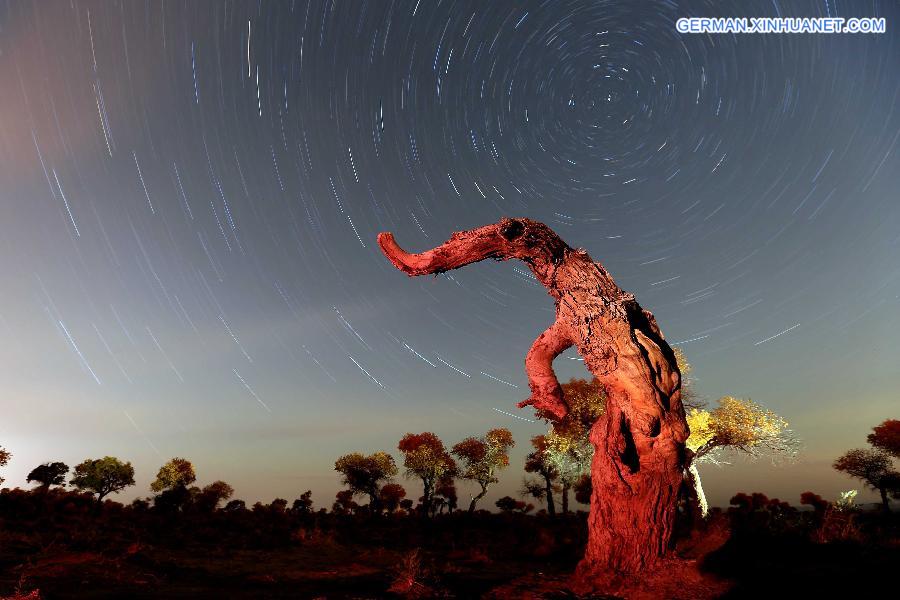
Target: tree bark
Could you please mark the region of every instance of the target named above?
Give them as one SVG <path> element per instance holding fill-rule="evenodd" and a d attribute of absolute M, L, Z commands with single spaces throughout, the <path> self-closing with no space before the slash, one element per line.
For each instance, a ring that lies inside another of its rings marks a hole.
<path fill-rule="evenodd" d="M 570 248 L 547 225 L 526 219 L 503 219 L 498 223 L 452 234 L 446 243 L 418 255 L 402 251 L 390 233 L 380 233 L 377 240 L 383 252 L 396 267 L 411 276 L 440 273 L 489 258 L 497 260 L 519 259 L 526 263 L 538 281 L 544 285 L 556 304 L 556 320 L 535 341 L 524 361 L 532 396 L 518 406 L 532 405 L 545 414 L 563 417 L 567 410 L 562 390 L 552 367 L 552 360 L 568 347 L 576 346 L 590 372 L 605 386 L 608 398 L 605 412 L 592 427 L 590 438 L 595 450 L 592 465 L 592 491 L 588 546 L 576 574 L 581 586 L 587 588 L 601 586 L 614 574 L 635 574 L 659 561 L 667 554 L 674 523 L 677 491 L 686 466 L 684 442 L 689 433 L 681 400 L 681 378 L 673 352 L 660 331 L 652 314 L 641 308 L 632 295 L 621 290 L 603 266 L 594 262 L 584 250 Z"/>
<path fill-rule="evenodd" d="M 701 516 L 704 518 L 708 515 L 709 506 L 703 489 L 699 471 L 693 461 L 688 468 L 690 474 L 692 486 L 694 490 L 699 507 Z"/>
<path fill-rule="evenodd" d="M 564 481 L 562 485 L 561 496 L 561 508 L 563 516 L 569 514 L 569 491 L 570 485 Z"/>
<path fill-rule="evenodd" d="M 483 484 L 479 483 L 481 487 L 481 492 L 472 498 L 469 506 L 468 513 L 474 513 L 477 502 L 483 498 L 486 495 L 488 487 Z"/>

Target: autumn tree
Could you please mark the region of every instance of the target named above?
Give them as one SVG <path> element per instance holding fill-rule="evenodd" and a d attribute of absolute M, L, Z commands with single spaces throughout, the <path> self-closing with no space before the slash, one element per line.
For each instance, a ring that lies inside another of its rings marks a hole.
<path fill-rule="evenodd" d="M 558 439 L 548 435 L 546 455 L 546 459 L 556 474 L 560 493 L 561 505 L 561 512 L 567 515 L 570 511 L 570 492 L 590 471 L 591 460 L 593 455 L 593 449 L 589 442 L 583 440 L 576 444 L 567 445 L 563 447 L 556 445 Z"/>
<path fill-rule="evenodd" d="M 65 481 L 65 477 L 69 470 L 69 466 L 62 462 L 47 462 L 36 467 L 26 476 L 26 482 L 30 483 L 33 482 L 38 483 L 40 488 L 44 490 L 48 489 L 52 485 L 64 485 Z"/>
<path fill-rule="evenodd" d="M 104 498 L 111 493 L 117 493 L 134 484 L 134 469 L 130 462 L 123 462 L 116 457 L 106 456 L 99 459 L 87 459 L 74 467 L 73 474 L 70 484 L 79 490 L 92 492 L 96 495 L 97 505 L 101 504 Z"/>
<path fill-rule="evenodd" d="M 525 467 L 525 471 L 529 473 L 534 473 L 538 475 L 543 479 L 544 487 L 544 495 L 547 505 L 547 511 L 551 516 L 555 516 L 555 506 L 553 494 L 553 487 L 554 483 L 558 477 L 558 473 L 549 459 L 547 448 L 547 436 L 541 435 L 531 438 L 531 443 L 534 448 L 534 450 L 526 456 Z"/>
<path fill-rule="evenodd" d="M 383 482 L 387 482 L 397 474 L 397 468 L 393 457 L 386 452 L 380 451 L 367 456 L 357 452 L 342 456 L 337 460 L 334 467 L 342 476 L 342 483 L 347 486 L 353 494 L 365 495 L 369 497 L 370 510 L 374 513 L 380 512 L 380 504 L 379 491 Z"/>
<path fill-rule="evenodd" d="M 182 511 L 191 501 L 192 497 L 199 493 L 199 489 L 192 492 L 188 487 L 197 479 L 192 463 L 187 459 L 176 457 L 171 459 L 161 466 L 154 481 L 150 485 L 150 489 L 156 493 L 153 499 L 154 505 L 157 509 L 165 511 Z"/>
<path fill-rule="evenodd" d="M 589 473 L 594 451 L 590 441 L 591 428 L 604 411 L 605 392 L 598 379 L 573 379 L 561 386 L 564 398 L 569 410 L 564 417 L 558 418 L 551 414 L 541 415 L 552 423 L 544 441 L 545 458 L 555 472 L 561 495 L 561 507 L 563 514 L 569 513 L 569 492 L 584 475 Z"/>
<path fill-rule="evenodd" d="M 454 445 L 451 452 L 463 464 L 458 477 L 476 482 L 479 486 L 481 492 L 471 497 L 468 512 L 474 512 L 477 502 L 483 498 L 487 493 L 489 486 L 498 481 L 496 473 L 509 465 L 508 450 L 515 445 L 511 432 L 505 428 L 490 429 L 482 438 L 470 437 Z"/>
<path fill-rule="evenodd" d="M 892 461 L 890 455 L 880 450 L 854 449 L 847 452 L 832 463 L 833 468 L 861 480 L 872 489 L 878 491 L 881 498 L 883 510 L 887 512 L 890 510 L 888 494 L 900 494 L 900 473 L 892 469 Z"/>
<path fill-rule="evenodd" d="M 407 478 L 418 478 L 422 481 L 423 489 L 423 515 L 430 514 L 435 484 L 445 477 L 456 476 L 456 463 L 446 450 L 443 443 L 438 436 L 431 432 L 424 432 L 419 434 L 408 433 L 399 441 L 398 448 L 404 455 L 404 465 Z"/>
<path fill-rule="evenodd" d="M 396 511 L 400 505 L 401 501 L 405 498 L 407 493 L 401 484 L 393 483 L 388 483 L 381 487 L 379 494 L 380 496 L 381 505 L 388 513 L 392 513 Z"/>
<path fill-rule="evenodd" d="M 703 463 L 720 464 L 724 453 L 731 451 L 755 458 L 765 454 L 790 457 L 795 455 L 799 444 L 783 418 L 771 411 L 749 400 L 727 396 L 718 400 L 718 406 L 711 411 L 701 408 L 691 408 L 686 415 L 691 434 L 686 443 L 688 450 L 687 472 L 702 515 L 707 516 L 708 506 L 697 465 Z"/>
<path fill-rule="evenodd" d="M 0 467 L 7 465 L 12 455 L 4 448 L 0 445 Z M 0 477 L 0 484 L 2 484 L 5 478 Z"/>
<path fill-rule="evenodd" d="M 867 436 L 867 441 L 875 448 L 889 454 L 895 458 L 900 458 L 900 420 L 890 419 L 873 428 L 873 432 Z"/>
<path fill-rule="evenodd" d="M 177 488 L 185 488 L 196 480 L 196 475 L 192 463 L 186 459 L 177 457 L 170 460 L 160 467 L 155 480 L 150 485 L 151 490 L 155 492 L 160 492 Z"/>

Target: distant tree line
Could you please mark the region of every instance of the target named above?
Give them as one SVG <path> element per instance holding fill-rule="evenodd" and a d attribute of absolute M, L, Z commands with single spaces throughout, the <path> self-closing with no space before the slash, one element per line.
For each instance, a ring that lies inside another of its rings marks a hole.
<path fill-rule="evenodd" d="M 407 433 L 398 443 L 405 478 L 421 482 L 422 492 L 417 504 L 402 485 L 393 480 L 400 472 L 393 456 L 383 451 L 366 454 L 357 451 L 338 458 L 334 466 L 346 488 L 337 493 L 331 508 L 334 513 L 415 513 L 427 518 L 458 509 L 457 481 L 469 481 L 476 487 L 468 502 L 467 511 L 472 514 L 510 463 L 509 452 L 516 444 L 508 428 L 493 428 L 481 436 L 469 436 L 447 449 L 435 432 Z M 519 493 L 520 500 L 507 496 L 494 503 L 503 512 L 535 510 L 532 501 L 545 505 L 548 516 L 557 515 L 557 497 L 563 514 L 570 513 L 570 495 L 579 503 L 589 505 L 592 494 L 590 472 L 593 449 L 589 439 L 590 429 L 605 407 L 605 393 L 598 380 L 573 379 L 561 386 L 569 410 L 564 419 L 538 410 L 538 416 L 550 424 L 546 434 L 534 436 L 523 466 L 525 473 Z M 683 379 L 683 395 L 691 434 L 686 443 L 687 459 L 682 496 L 683 511 L 706 517 L 709 511 L 698 468 L 703 463 L 724 464 L 729 452 L 756 458 L 763 455 L 792 458 L 800 446 L 784 418 L 746 398 L 722 397 L 711 410 L 698 400 L 689 377 L 692 367 L 677 347 L 676 355 Z M 177 456 L 161 466 L 150 488 L 156 495 L 134 501 L 134 505 L 151 505 L 162 511 L 181 511 L 188 507 L 209 512 L 221 508 L 227 511 L 246 509 L 244 501 L 232 499 L 234 488 L 220 479 L 202 487 L 195 486 L 196 476 L 191 461 Z M 900 498 L 900 473 L 892 462 L 900 456 L 900 420 L 885 420 L 867 437 L 871 448 L 850 450 L 836 460 L 832 467 L 859 480 L 880 495 L 884 509 L 889 511 L 889 498 Z M 68 484 L 79 491 L 92 494 L 99 506 L 107 497 L 134 485 L 134 466 L 113 456 L 85 460 L 74 467 Z M 49 462 L 36 466 L 25 478 L 38 492 L 65 485 L 69 467 L 61 462 Z M 292 509 L 307 513 L 313 509 L 310 490 L 294 501 Z M 0 467 L 7 465 L 12 454 L 0 446 Z M 287 507 L 287 500 L 277 498 L 272 505 Z M 357 497 L 366 499 L 365 505 L 357 504 Z"/>

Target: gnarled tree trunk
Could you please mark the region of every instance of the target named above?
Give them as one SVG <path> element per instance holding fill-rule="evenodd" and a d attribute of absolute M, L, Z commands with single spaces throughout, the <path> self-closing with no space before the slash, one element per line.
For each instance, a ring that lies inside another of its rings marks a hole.
<path fill-rule="evenodd" d="M 474 513 L 476 506 L 477 502 L 481 500 L 487 493 L 488 489 L 486 485 L 482 483 L 480 483 L 481 492 L 471 498 L 470 504 L 468 510 L 469 513 Z"/>
<path fill-rule="evenodd" d="M 401 250 L 390 233 L 380 233 L 377 240 L 384 253 L 397 268 L 411 276 L 440 273 L 488 258 L 498 260 L 521 259 L 555 299 L 557 319 L 536 340 L 524 360 L 532 395 L 518 406 L 532 405 L 546 414 L 562 417 L 568 412 L 562 390 L 552 367 L 553 359 L 570 346 L 576 346 L 588 369 L 604 384 L 607 392 L 607 408 L 592 428 L 590 438 L 595 450 L 592 465 L 592 492 L 587 549 L 575 575 L 582 588 L 603 587 L 619 575 L 633 575 L 661 560 L 667 553 L 673 528 L 677 494 L 686 464 L 684 442 L 689 433 L 681 400 L 681 380 L 674 353 L 664 339 L 651 313 L 642 309 L 632 295 L 621 290 L 601 264 L 593 262 L 584 250 L 570 248 L 547 225 L 526 219 L 503 219 L 499 223 L 455 233 L 441 246 L 416 255 Z"/>

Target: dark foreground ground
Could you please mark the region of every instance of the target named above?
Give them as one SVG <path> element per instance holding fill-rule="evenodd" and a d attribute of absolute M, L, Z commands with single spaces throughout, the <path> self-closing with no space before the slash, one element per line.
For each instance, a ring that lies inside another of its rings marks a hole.
<path fill-rule="evenodd" d="M 271 507 L 227 513 L 166 513 L 108 503 L 99 512 L 83 497 L 63 492 L 41 496 L 0 492 L 0 598 L 326 598 L 330 599 L 437 597 L 575 598 L 565 584 L 582 551 L 586 534 L 584 514 L 550 518 L 544 515 L 465 513 L 444 514 L 427 521 L 416 515 L 393 515 L 376 518 L 367 515 L 303 514 Z M 707 593 L 729 598 L 862 596 L 896 589 L 897 570 L 900 565 L 900 523 L 894 514 L 831 511 L 804 512 L 765 505 L 739 507 L 715 515 L 701 528 L 682 527 L 677 552 L 689 569 L 700 572 L 709 585 Z M 671 583 L 657 597 L 686 597 L 673 570 Z"/>

